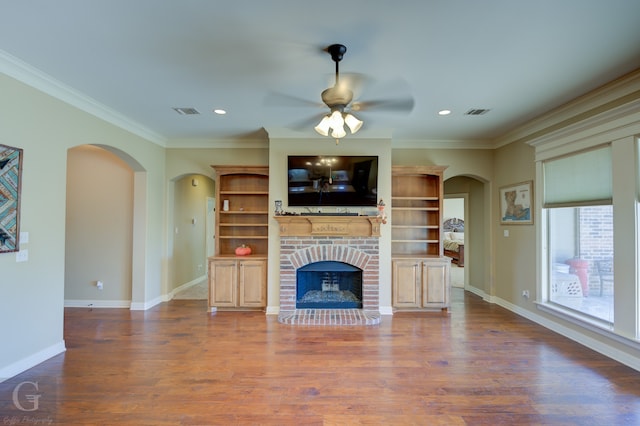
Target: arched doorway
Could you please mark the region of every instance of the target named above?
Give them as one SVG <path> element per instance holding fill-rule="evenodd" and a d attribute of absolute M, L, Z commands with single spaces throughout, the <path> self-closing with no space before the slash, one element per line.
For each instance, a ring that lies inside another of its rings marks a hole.
<path fill-rule="evenodd" d="M 490 205 L 490 187 L 489 182 L 474 176 L 452 176 L 444 181 L 444 199 L 463 198 L 465 228 L 464 237 L 465 244 L 464 277 L 464 289 L 484 296 L 488 291 L 486 287 L 490 281 L 489 259 L 490 229 L 489 217 Z"/>
<path fill-rule="evenodd" d="M 146 173 L 141 165 L 125 152 L 105 145 L 81 145 L 67 150 L 67 186 L 65 242 L 65 306 L 131 307 L 131 309 L 146 309 L 145 241 L 146 231 Z"/>

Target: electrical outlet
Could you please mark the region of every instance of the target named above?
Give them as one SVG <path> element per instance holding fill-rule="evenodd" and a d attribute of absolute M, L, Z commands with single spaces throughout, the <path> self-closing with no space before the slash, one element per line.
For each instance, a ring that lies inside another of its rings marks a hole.
<path fill-rule="evenodd" d="M 103 286 L 104 286 L 103 282 L 99 280 L 99 281 L 96 282 L 96 285 L 99 290 L 103 290 Z"/>
<path fill-rule="evenodd" d="M 530 294 L 529 290 L 523 290 L 522 292 L 522 296 L 527 299 L 529 299 L 530 295 Z"/>

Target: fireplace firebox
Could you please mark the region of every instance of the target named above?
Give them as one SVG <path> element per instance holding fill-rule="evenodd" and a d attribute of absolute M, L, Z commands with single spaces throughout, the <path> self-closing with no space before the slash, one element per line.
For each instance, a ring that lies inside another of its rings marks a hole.
<path fill-rule="evenodd" d="M 362 270 L 352 265 L 336 261 L 321 261 L 308 264 L 296 270 L 296 309 L 362 309 Z"/>

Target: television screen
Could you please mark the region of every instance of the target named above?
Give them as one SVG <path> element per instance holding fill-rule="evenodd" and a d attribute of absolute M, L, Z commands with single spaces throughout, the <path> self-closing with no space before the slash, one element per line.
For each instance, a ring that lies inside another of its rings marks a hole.
<path fill-rule="evenodd" d="M 378 163 L 378 156 L 365 156 L 322 155 L 318 156 L 288 156 L 288 203 L 289 207 L 337 206 L 368 207 L 377 205 Z"/>

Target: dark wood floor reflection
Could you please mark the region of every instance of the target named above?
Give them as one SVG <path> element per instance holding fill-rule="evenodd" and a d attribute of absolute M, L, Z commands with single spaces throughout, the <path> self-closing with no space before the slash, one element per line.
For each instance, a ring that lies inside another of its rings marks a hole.
<path fill-rule="evenodd" d="M 172 301 L 142 313 L 121 309 L 67 309 L 65 313 L 65 338 L 68 351 L 0 385 L 0 421 L 13 418 L 17 412 L 12 398 L 16 385 L 28 381 L 39 384 L 41 408 L 17 414 L 47 417 L 56 424 L 135 425 L 191 424 L 206 425 L 252 424 L 371 425 L 486 425 L 621 425 L 640 424 L 640 373 L 598 354 L 462 290 L 454 288 L 454 303 L 450 314 L 406 313 L 384 318 L 379 326 L 359 327 L 304 327 L 283 325 L 264 313 L 206 313 L 206 301 Z"/>

